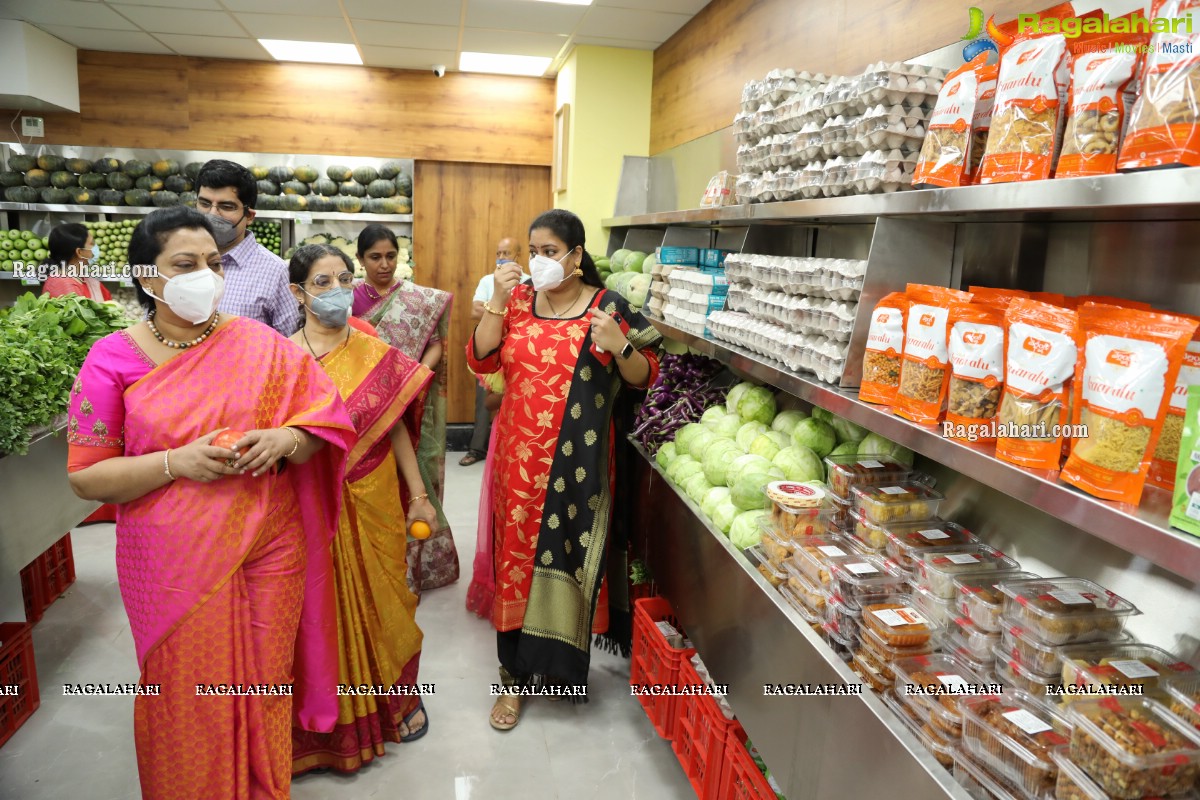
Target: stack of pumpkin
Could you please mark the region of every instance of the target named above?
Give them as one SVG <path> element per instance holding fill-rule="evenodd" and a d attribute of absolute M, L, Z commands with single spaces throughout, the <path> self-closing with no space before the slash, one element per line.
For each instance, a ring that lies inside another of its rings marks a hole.
<path fill-rule="evenodd" d="M 11 154 L 8 159 L 5 172 L 0 172 L 0 186 L 4 186 L 4 199 L 12 202 L 111 206 L 164 207 L 182 204 L 195 204 L 194 182 L 203 162 L 192 162 L 183 167 L 176 160 L 164 159 L 155 162 L 133 159 L 125 162 L 109 157 L 93 160 L 45 154 L 36 157 L 22 154 Z"/>
<path fill-rule="evenodd" d="M 251 171 L 258 182 L 258 209 L 295 211 L 394 214 L 412 214 L 412 177 L 403 172 L 400 162 L 388 161 L 379 168 L 364 166 L 354 168 L 338 165 L 328 166 L 324 177 L 312 166 L 296 166 L 252 167 Z"/>

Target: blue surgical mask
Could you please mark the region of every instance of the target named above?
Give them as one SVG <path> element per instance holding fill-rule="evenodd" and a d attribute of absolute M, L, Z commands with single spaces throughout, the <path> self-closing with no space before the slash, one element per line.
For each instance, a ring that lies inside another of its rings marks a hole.
<path fill-rule="evenodd" d="M 312 298 L 310 309 L 321 325 L 330 328 L 337 328 L 344 327 L 347 323 L 350 310 L 353 303 L 353 291 L 349 288 L 339 286 L 331 289 L 320 295 L 314 295 L 304 290 Z"/>

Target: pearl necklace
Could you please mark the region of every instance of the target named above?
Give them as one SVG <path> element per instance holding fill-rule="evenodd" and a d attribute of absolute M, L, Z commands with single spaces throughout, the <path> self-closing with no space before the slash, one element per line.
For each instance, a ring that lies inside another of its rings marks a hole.
<path fill-rule="evenodd" d="M 220 313 L 215 313 L 207 329 L 198 338 L 185 342 L 181 342 L 167 339 L 160 332 L 154 322 L 155 310 L 150 310 L 147 319 L 147 324 L 153 336 L 161 343 L 169 348 L 186 349 L 201 344 L 211 335 L 220 320 Z"/>

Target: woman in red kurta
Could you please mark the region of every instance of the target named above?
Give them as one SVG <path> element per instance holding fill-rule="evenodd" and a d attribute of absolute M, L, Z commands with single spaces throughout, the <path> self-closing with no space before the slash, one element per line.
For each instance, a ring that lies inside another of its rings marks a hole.
<path fill-rule="evenodd" d="M 620 295 L 603 289 L 595 265 L 583 248 L 584 226 L 573 213 L 555 209 L 540 216 L 529 228 L 533 287 L 519 286 L 521 267 L 511 262 L 496 268 L 496 290 L 467 348 L 470 367 L 481 375 L 502 371 L 507 387 L 496 423 L 498 427 L 493 512 L 495 547 L 496 591 L 491 618 L 497 630 L 501 678 L 506 686 L 586 686 L 592 634 L 608 630 L 608 611 L 602 586 L 606 568 L 612 475 L 611 408 L 621 385 L 646 386 L 655 381 L 658 363 L 653 347 L 659 335 Z M 501 696 L 492 711 L 491 726 L 504 731 L 517 725 L 520 706 L 515 696 Z"/>

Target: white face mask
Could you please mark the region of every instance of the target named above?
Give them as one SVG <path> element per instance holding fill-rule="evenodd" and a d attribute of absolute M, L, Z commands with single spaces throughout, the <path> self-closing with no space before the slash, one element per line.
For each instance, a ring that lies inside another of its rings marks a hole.
<path fill-rule="evenodd" d="M 177 275 L 166 280 L 162 299 L 147 290 L 147 294 L 154 299 L 165 303 L 173 313 L 193 324 L 199 324 L 209 319 L 216 309 L 223 295 L 224 282 L 222 277 L 209 269 Z"/>
<path fill-rule="evenodd" d="M 535 290 L 540 291 L 552 290 L 562 284 L 565 279 L 565 270 L 560 260 L 556 260 L 539 254 L 535 254 L 530 257 L 529 267 L 533 285 Z"/>

